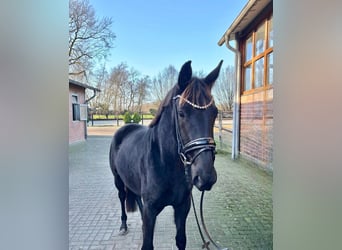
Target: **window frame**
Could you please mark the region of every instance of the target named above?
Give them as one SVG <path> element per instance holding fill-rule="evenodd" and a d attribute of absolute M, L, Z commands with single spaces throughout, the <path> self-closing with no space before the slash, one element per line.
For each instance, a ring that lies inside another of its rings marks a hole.
<path fill-rule="evenodd" d="M 73 94 L 71 95 L 72 101 L 72 121 L 75 122 L 80 121 L 80 106 L 78 98 L 78 95 L 77 94 Z"/>
<path fill-rule="evenodd" d="M 259 22 L 244 36 L 243 36 L 241 40 L 241 44 L 240 48 L 242 60 L 241 68 L 242 72 L 241 87 L 241 94 L 247 94 L 271 88 L 273 88 L 273 83 L 270 84 L 268 81 L 269 77 L 268 72 L 268 57 L 273 51 L 273 46 L 269 48 L 269 34 L 270 20 L 272 20 L 272 26 L 273 24 L 273 13 L 271 12 L 262 17 L 260 22 Z M 256 55 L 256 37 L 258 29 L 263 25 L 265 25 L 264 36 L 264 49 L 260 54 Z M 257 61 L 262 58 L 264 59 L 263 66 L 263 74 L 262 85 L 259 87 L 255 87 L 256 69 L 255 65 Z M 246 61 L 246 49 L 247 41 L 252 37 L 252 56 L 250 60 Z M 251 73 L 250 77 L 251 81 L 250 84 L 251 88 L 247 90 L 245 88 L 246 84 L 245 83 L 245 75 L 246 69 L 250 66 L 251 68 Z"/>

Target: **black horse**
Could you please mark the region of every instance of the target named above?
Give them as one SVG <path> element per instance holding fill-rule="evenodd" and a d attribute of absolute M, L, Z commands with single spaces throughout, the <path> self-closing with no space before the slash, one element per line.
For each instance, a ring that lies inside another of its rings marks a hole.
<path fill-rule="evenodd" d="M 210 190 L 217 180 L 217 175 L 214 166 L 215 154 L 215 143 L 213 137 L 213 125 L 218 112 L 211 94 L 211 89 L 219 74 L 222 62 L 210 73 L 203 80 L 192 76 L 191 61 L 187 61 L 182 67 L 178 77 L 178 83 L 170 90 L 160 106 L 154 119 L 148 127 L 135 124 L 126 125 L 119 129 L 114 136 L 111 143 L 109 156 L 111 169 L 113 173 L 122 209 L 120 233 L 124 235 L 127 231 L 125 204 L 128 212 L 137 210 L 137 203 L 142 216 L 143 226 L 143 241 L 142 250 L 153 250 L 153 237 L 156 218 L 165 206 L 171 205 L 174 209 L 174 219 L 177 231 L 175 239 L 178 249 L 186 249 L 186 220 L 191 206 L 190 199 L 191 190 L 194 184 L 200 191 Z"/>

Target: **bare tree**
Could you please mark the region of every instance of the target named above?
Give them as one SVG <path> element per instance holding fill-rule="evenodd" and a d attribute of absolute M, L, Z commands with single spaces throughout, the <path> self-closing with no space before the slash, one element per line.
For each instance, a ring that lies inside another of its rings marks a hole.
<path fill-rule="evenodd" d="M 101 91 L 102 92 L 97 92 L 96 97 L 90 101 L 90 106 L 93 107 L 97 108 L 101 106 L 101 104 L 105 102 L 106 97 L 105 96 L 106 94 L 104 90 L 106 89 L 106 85 L 108 80 L 108 73 L 106 69 L 105 64 L 103 64 L 99 69 L 95 71 L 93 75 L 94 81 L 96 88 L 100 89 Z M 87 96 L 88 99 L 91 96 Z M 93 94 L 92 92 L 91 95 Z"/>
<path fill-rule="evenodd" d="M 178 73 L 178 72 L 173 65 L 169 65 L 169 66 L 165 68 L 162 72 L 159 72 L 157 76 L 153 78 L 152 82 L 152 86 L 151 93 L 153 97 L 152 98 L 156 99 L 156 101 L 160 103 L 165 97 L 167 93 L 173 86 L 173 85 L 177 83 Z"/>
<path fill-rule="evenodd" d="M 128 79 L 126 89 L 127 89 L 126 94 L 128 98 L 127 99 L 127 110 L 132 111 L 133 111 L 134 108 L 136 103 L 135 103 L 137 95 L 138 95 L 138 85 L 140 73 L 136 70 L 133 68 L 132 67 L 128 73 Z"/>
<path fill-rule="evenodd" d="M 219 108 L 224 111 L 228 111 L 232 110 L 234 93 L 233 90 L 233 85 L 235 82 L 235 70 L 233 66 L 227 66 L 220 74 L 218 79 L 215 84 L 213 88 L 213 92 L 217 101 Z"/>
<path fill-rule="evenodd" d="M 129 75 L 128 68 L 127 64 L 123 63 L 121 63 L 112 69 L 109 79 L 106 91 L 107 95 L 107 99 L 106 101 L 112 104 L 113 110 L 117 112 L 121 112 L 125 110 L 126 109 L 127 97 L 126 93 L 127 91 L 127 86 Z"/>
<path fill-rule="evenodd" d="M 100 60 L 104 58 L 108 55 L 110 49 L 113 48 L 113 42 L 116 36 L 111 29 L 112 22 L 111 18 L 103 17 L 105 18 L 100 19 L 96 17 L 94 7 L 90 5 L 88 0 L 69 0 L 69 76 L 80 79 L 87 76 L 94 62 L 99 59 Z"/>
<path fill-rule="evenodd" d="M 139 72 L 133 68 L 128 69 L 127 63 L 121 63 L 112 69 L 110 74 L 106 77 L 104 82 L 101 86 L 101 95 L 98 97 L 96 105 L 104 111 L 108 108 L 108 112 L 113 111 L 116 113 L 122 113 L 126 111 L 137 112 L 141 112 L 141 107 L 147 96 L 149 85 L 149 77 L 145 76 L 141 76 L 140 72 Z M 102 72 L 98 78 L 102 80 Z"/>
<path fill-rule="evenodd" d="M 138 93 L 136 100 L 136 111 L 140 113 L 142 108 L 142 106 L 147 97 L 148 90 L 150 86 L 150 78 L 147 76 L 141 77 L 138 81 L 137 89 Z"/>
<path fill-rule="evenodd" d="M 206 74 L 203 70 L 199 70 L 197 71 L 193 71 L 193 76 L 196 76 L 200 78 L 205 78 L 207 76 L 207 72 Z"/>
<path fill-rule="evenodd" d="M 147 89 L 149 85 L 149 78 L 146 76 L 141 76 L 140 72 L 139 72 L 133 68 L 131 68 L 128 73 L 128 80 L 126 86 L 126 90 L 125 94 L 127 97 L 127 104 L 125 107 L 128 111 L 135 112 L 139 112 L 141 111 L 141 107 L 143 103 L 146 98 Z"/>

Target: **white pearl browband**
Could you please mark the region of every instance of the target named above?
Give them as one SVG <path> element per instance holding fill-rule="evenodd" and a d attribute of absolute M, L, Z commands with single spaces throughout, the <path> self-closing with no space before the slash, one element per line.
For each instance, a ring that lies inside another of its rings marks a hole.
<path fill-rule="evenodd" d="M 179 98 L 183 100 L 190 105 L 195 108 L 200 109 L 206 109 L 213 104 L 213 100 L 214 101 L 212 97 L 210 101 L 208 104 L 207 104 L 203 106 L 198 105 L 189 101 L 189 100 L 185 98 L 180 95 L 178 95 L 174 98 L 177 99 L 175 98 Z"/>

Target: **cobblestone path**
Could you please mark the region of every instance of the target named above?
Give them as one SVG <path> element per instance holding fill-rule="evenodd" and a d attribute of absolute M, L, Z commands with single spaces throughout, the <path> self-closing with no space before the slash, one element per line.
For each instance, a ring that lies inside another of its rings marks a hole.
<path fill-rule="evenodd" d="M 137 212 L 128 214 L 129 233 L 123 237 L 117 235 L 120 224 L 120 206 L 108 161 L 108 153 L 111 137 L 99 136 L 90 136 L 86 142 L 70 146 L 69 155 L 69 249 L 74 250 L 138 250 L 141 246 L 142 238 L 140 214 Z M 231 250 L 242 249 L 273 249 L 272 220 L 273 216 L 272 207 L 272 175 L 252 166 L 243 160 L 232 161 L 229 155 L 218 154 L 215 163 L 218 174 L 218 181 L 210 192 L 205 192 L 204 203 L 204 215 L 206 224 L 212 237 L 218 244 Z M 175 245 L 175 227 L 173 221 L 173 211 L 171 207 L 166 207 L 157 218 L 154 241 L 155 249 L 162 250 L 178 249 Z M 193 211 L 191 209 L 187 222 L 187 250 L 200 250 L 202 245 L 201 239 L 195 223 Z M 193 193 L 198 209 L 199 205 L 200 192 L 194 189 Z"/>

